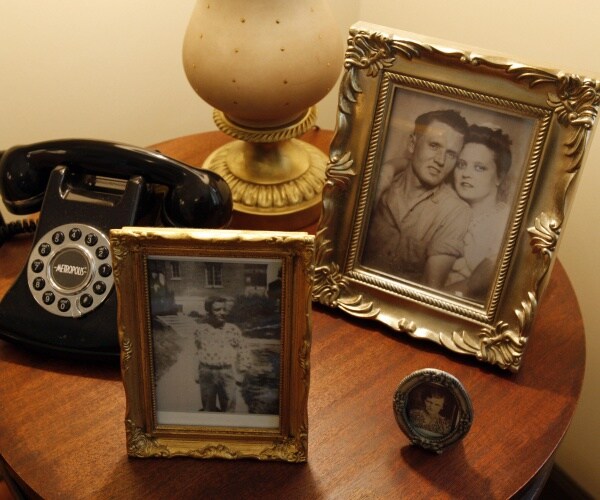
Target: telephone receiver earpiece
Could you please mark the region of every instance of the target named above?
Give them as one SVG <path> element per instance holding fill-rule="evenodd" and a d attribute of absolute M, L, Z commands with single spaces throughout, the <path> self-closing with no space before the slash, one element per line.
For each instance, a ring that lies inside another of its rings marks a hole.
<path fill-rule="evenodd" d="M 31 213 L 40 210 L 50 172 L 58 165 L 66 166 L 71 172 L 127 179 L 132 176 L 142 176 L 147 183 L 163 185 L 167 188 L 161 215 L 164 224 L 177 227 L 208 228 L 224 227 L 230 222 L 232 208 L 232 199 L 229 186 L 219 175 L 211 171 L 195 168 L 151 150 L 123 144 L 102 141 L 78 139 L 40 142 L 26 146 L 13 147 L 5 152 L 0 159 L 0 191 L 7 208 L 15 214 Z"/>

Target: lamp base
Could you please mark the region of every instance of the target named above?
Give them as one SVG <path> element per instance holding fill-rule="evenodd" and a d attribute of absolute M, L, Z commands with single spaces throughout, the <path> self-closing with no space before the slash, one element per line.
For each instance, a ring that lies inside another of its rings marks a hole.
<path fill-rule="evenodd" d="M 321 196 L 326 177 L 325 173 L 328 160 L 327 156 L 317 148 L 303 141 L 296 139 L 287 139 L 276 142 L 266 143 L 247 142 L 240 140 L 233 141 L 214 151 L 206 160 L 203 167 L 219 174 L 228 184 L 232 192 L 234 207 L 233 226 L 251 229 L 294 230 L 306 227 L 318 220 L 321 210 Z"/>
<path fill-rule="evenodd" d="M 285 230 L 303 229 L 317 221 L 321 212 L 322 191 L 326 178 L 327 157 L 320 149 L 296 138 L 311 128 L 316 120 L 316 108 L 312 106 L 299 116 L 293 117 L 286 123 L 275 127 L 264 124 L 242 124 L 232 119 L 216 108 L 213 113 L 214 122 L 221 131 L 236 139 L 214 151 L 204 162 L 203 167 L 219 174 L 228 184 L 232 193 L 234 211 L 232 224 L 235 228 Z"/>

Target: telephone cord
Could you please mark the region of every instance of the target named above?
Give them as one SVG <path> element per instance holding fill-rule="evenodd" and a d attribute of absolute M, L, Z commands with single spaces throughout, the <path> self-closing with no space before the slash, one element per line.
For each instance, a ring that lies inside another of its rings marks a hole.
<path fill-rule="evenodd" d="M 36 221 L 28 219 L 23 220 L 15 221 L 4 224 L 0 226 L 0 246 L 7 241 L 17 234 L 28 233 L 33 233 L 36 229 L 37 225 Z"/>

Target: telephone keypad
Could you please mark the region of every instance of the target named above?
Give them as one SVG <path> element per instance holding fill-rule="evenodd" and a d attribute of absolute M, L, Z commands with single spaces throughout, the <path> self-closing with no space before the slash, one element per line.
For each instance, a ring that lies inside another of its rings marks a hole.
<path fill-rule="evenodd" d="M 59 311 L 63 312 L 67 312 L 70 308 L 71 307 L 71 303 L 68 298 L 67 300 L 66 298 L 63 298 L 58 301 L 58 307 Z"/>
<path fill-rule="evenodd" d="M 107 264 L 102 264 L 99 268 L 99 272 L 100 276 L 105 277 L 105 278 L 110 276 L 112 273 L 112 269 L 111 265 Z"/>
<path fill-rule="evenodd" d="M 47 305 L 51 305 L 55 300 L 55 294 L 49 291 L 45 291 L 42 297 L 43 302 Z"/>
<path fill-rule="evenodd" d="M 92 306 L 93 304 L 93 299 L 91 295 L 87 294 L 83 294 L 80 299 L 80 303 L 83 307 L 88 308 Z"/>
<path fill-rule="evenodd" d="M 37 303 L 52 314 L 69 317 L 78 317 L 93 311 L 107 298 L 114 285 L 112 265 L 106 262 L 111 256 L 109 241 L 106 235 L 99 230 L 86 224 L 65 224 L 54 229 L 43 236 L 29 258 L 28 275 L 29 289 Z M 78 241 L 84 236 L 83 241 Z"/>

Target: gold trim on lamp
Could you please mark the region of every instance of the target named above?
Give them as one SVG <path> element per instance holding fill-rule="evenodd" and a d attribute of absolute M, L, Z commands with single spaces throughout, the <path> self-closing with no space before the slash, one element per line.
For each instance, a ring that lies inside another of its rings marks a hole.
<path fill-rule="evenodd" d="M 316 110 L 312 106 L 298 121 L 287 126 L 266 130 L 252 130 L 238 125 L 229 119 L 219 110 L 214 110 L 214 120 L 220 130 L 237 139 L 219 148 L 208 157 L 203 166 L 221 175 L 231 188 L 234 202 L 234 224 L 246 227 L 284 229 L 304 227 L 318 219 L 321 205 L 321 195 L 324 182 L 327 156 L 317 148 L 296 138 L 310 129 L 316 120 Z"/>

